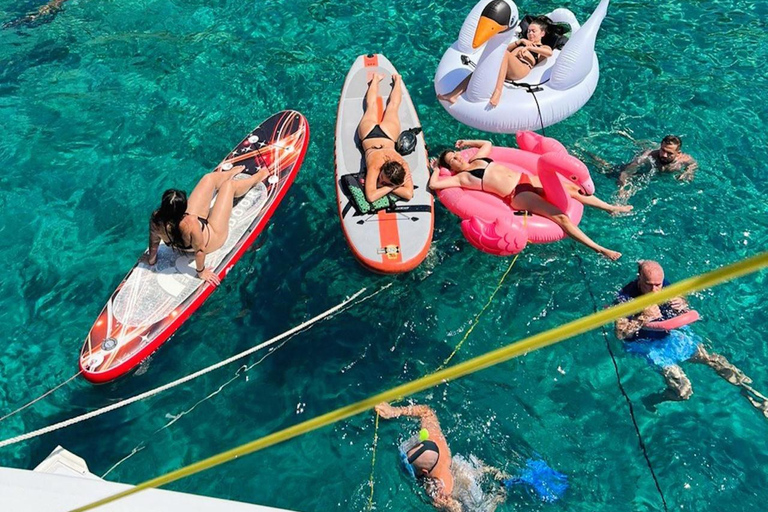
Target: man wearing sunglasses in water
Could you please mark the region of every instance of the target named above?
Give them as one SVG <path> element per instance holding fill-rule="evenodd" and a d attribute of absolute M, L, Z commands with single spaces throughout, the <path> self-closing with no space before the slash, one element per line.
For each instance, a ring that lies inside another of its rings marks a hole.
<path fill-rule="evenodd" d="M 625 199 L 631 195 L 630 179 L 640 171 L 654 170 L 660 173 L 676 173 L 676 180 L 691 182 L 698 167 L 698 163 L 692 156 L 681 151 L 682 143 L 681 138 L 675 135 L 666 135 L 657 149 L 648 149 L 639 154 L 629 163 L 616 167 L 597 155 L 587 152 L 588 156 L 594 161 L 603 172 L 609 174 L 618 173 L 619 197 Z M 641 144 L 633 139 L 636 143 Z"/>

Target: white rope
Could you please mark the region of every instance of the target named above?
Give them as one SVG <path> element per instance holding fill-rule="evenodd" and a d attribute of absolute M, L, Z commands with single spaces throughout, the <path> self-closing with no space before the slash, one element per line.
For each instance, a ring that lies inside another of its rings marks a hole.
<path fill-rule="evenodd" d="M 1 417 L 0 418 L 0 422 L 1 422 L 8 418 L 29 407 L 40 400 L 44 398 L 65 385 L 79 376 L 83 372 L 80 371 L 55 387 L 38 397 L 24 405 L 9 413 Z"/>
<path fill-rule="evenodd" d="M 167 384 L 106 407 L 21 435 L 0 442 L 0 448 L 43 435 L 75 424 L 123 407 L 152 396 L 192 380 L 271 345 L 327 317 L 343 308 L 365 292 L 367 288 L 363 288 L 350 297 L 334 307 L 291 329 L 256 346 L 220 362 L 177 380 Z M 365 301 L 392 285 L 390 283 L 362 299 L 358 303 Z"/>

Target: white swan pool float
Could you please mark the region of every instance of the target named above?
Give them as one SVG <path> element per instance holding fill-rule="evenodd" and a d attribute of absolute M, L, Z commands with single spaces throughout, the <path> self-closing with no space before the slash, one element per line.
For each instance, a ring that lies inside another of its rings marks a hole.
<path fill-rule="evenodd" d="M 455 119 L 471 127 L 495 133 L 512 133 L 522 130 L 536 130 L 556 123 L 573 114 L 589 100 L 596 88 L 599 76 L 599 65 L 594 49 L 597 34 L 608 8 L 609 0 L 601 0 L 597 8 L 584 25 L 580 26 L 573 13 L 564 7 L 546 14 L 554 23 L 567 23 L 571 28 L 570 38 L 561 50 L 555 49 L 553 55 L 536 65 L 527 76 L 517 82 L 534 86 L 529 87 L 505 84 L 498 107 L 491 108 L 489 104 L 508 45 L 519 38 L 517 27 L 519 20 L 517 7 L 512 0 L 480 0 L 465 19 L 457 39 L 445 53 L 438 66 L 434 81 L 436 94 L 450 93 L 469 73 L 474 73 L 466 90 L 453 105 L 445 101 L 440 102 Z"/>

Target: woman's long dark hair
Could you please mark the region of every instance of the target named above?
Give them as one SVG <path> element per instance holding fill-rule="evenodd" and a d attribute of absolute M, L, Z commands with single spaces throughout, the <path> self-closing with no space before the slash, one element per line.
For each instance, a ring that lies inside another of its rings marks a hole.
<path fill-rule="evenodd" d="M 163 194 L 160 207 L 152 213 L 151 222 L 156 225 L 163 227 L 168 238 L 171 246 L 176 249 L 181 249 L 184 247 L 183 238 L 179 228 L 179 224 L 185 213 L 187 208 L 187 197 L 184 191 L 176 189 L 168 189 Z"/>
<path fill-rule="evenodd" d="M 554 36 L 560 36 L 564 35 L 568 31 L 562 25 L 556 24 L 547 16 L 541 15 L 534 18 L 529 24 L 535 24 L 542 28 L 546 34 L 550 34 Z"/>

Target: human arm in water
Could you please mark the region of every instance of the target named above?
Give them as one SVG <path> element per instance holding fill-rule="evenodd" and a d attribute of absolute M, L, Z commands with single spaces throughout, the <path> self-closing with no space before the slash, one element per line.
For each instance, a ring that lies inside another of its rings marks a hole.
<path fill-rule="evenodd" d="M 437 492 L 432 498 L 434 507 L 449 512 L 462 512 L 462 507 L 460 502 L 451 496 L 445 494 L 441 492 Z"/>
<path fill-rule="evenodd" d="M 689 155 L 685 155 L 681 160 L 681 162 L 685 168 L 683 172 L 676 177 L 677 180 L 690 182 L 694 179 L 694 175 L 698 167 L 698 163 L 693 157 Z"/>
<path fill-rule="evenodd" d="M 423 405 L 412 405 L 401 407 L 392 407 L 389 403 L 383 402 L 375 406 L 375 410 L 383 419 L 390 419 L 405 416 L 417 418 L 420 420 L 420 427 L 427 430 L 433 440 L 439 439 L 445 442 L 445 439 L 441 430 L 436 414 L 430 407 Z"/>
<path fill-rule="evenodd" d="M 666 303 L 673 310 L 678 313 L 683 313 L 689 310 L 689 305 L 687 301 L 684 297 L 674 297 Z"/>
<path fill-rule="evenodd" d="M 51 0 L 51 1 L 38 8 L 37 11 L 13 20 L 4 24 L 1 28 L 12 28 L 22 26 L 34 26 L 46 22 L 52 21 L 53 17 L 62 10 L 62 5 L 66 0 Z"/>
<path fill-rule="evenodd" d="M 624 186 L 629 178 L 634 175 L 641 166 L 644 166 L 650 163 L 652 151 L 648 150 L 635 157 L 632 161 L 625 165 L 618 179 L 619 186 Z"/>
<path fill-rule="evenodd" d="M 616 321 L 615 330 L 616 337 L 621 340 L 625 340 L 635 335 L 647 324 L 656 320 L 662 316 L 658 305 L 653 305 L 644 309 L 640 314 L 630 317 L 622 318 Z"/>
<path fill-rule="evenodd" d="M 615 334 L 618 339 L 624 340 L 635 335 L 644 327 L 648 324 L 657 320 L 663 316 L 658 305 L 653 305 L 644 309 L 640 314 L 630 317 L 622 318 L 616 321 Z M 673 311 L 682 314 L 688 310 L 689 306 L 685 298 L 681 297 L 674 297 L 666 303 Z"/>

